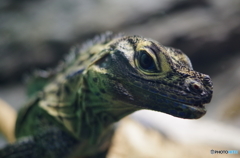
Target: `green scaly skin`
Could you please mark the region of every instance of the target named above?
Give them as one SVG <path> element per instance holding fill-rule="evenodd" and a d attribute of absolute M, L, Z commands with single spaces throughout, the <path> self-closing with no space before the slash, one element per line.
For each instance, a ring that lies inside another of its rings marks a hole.
<path fill-rule="evenodd" d="M 209 76 L 193 70 L 191 63 L 187 56 L 179 50 L 163 46 L 156 41 L 138 36 L 132 36 L 114 35 L 110 33 L 106 33 L 97 37 L 92 41 L 82 47 L 76 47 L 72 50 L 65 63 L 61 65 L 55 70 L 54 75 L 45 73 L 45 77 L 51 78 L 41 90 L 36 93 L 25 107 L 20 111 L 16 125 L 16 136 L 19 140 L 16 144 L 10 145 L 0 151 L 0 157 L 12 158 L 17 157 L 65 157 L 70 154 L 74 157 L 104 157 L 110 145 L 115 123 L 125 116 L 135 111 L 142 109 L 149 109 L 169 114 L 180 118 L 191 119 L 197 119 L 203 116 L 206 112 L 204 105 L 210 102 L 212 95 L 212 83 Z"/>

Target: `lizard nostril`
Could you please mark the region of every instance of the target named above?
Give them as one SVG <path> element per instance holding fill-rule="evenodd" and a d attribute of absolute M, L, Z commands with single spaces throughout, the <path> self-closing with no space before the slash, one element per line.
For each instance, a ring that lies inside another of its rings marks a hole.
<path fill-rule="evenodd" d="M 191 91 L 198 93 L 202 93 L 203 91 L 201 87 L 202 86 L 197 83 L 191 83 L 190 86 Z"/>
<path fill-rule="evenodd" d="M 201 88 L 197 85 L 195 84 L 193 85 L 194 89 L 199 90 Z"/>

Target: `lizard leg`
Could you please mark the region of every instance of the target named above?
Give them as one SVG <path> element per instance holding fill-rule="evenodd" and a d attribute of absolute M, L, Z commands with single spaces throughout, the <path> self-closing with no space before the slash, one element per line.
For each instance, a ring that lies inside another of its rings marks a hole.
<path fill-rule="evenodd" d="M 25 137 L 16 142 L 16 143 L 8 145 L 2 149 L 0 151 L 0 157 L 3 158 L 27 158 L 25 157 L 32 158 L 63 158 L 70 154 L 70 153 L 74 151 L 75 147 L 79 142 L 78 140 L 71 136 L 66 132 L 63 131 L 56 128 L 51 128 L 49 129 L 36 135 L 28 137 Z"/>

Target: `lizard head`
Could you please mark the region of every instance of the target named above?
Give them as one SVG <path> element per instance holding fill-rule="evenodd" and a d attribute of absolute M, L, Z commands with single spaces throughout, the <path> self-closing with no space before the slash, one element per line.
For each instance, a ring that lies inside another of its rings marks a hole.
<path fill-rule="evenodd" d="M 127 36 L 116 39 L 109 43 L 107 48 L 105 49 L 106 55 L 96 62 L 94 71 L 100 72 L 101 76 L 102 84 L 105 89 L 105 91 L 113 96 L 113 100 L 125 103 L 129 103 L 125 105 L 132 105 L 141 109 L 149 109 L 166 113 L 180 118 L 197 119 L 204 115 L 206 112 L 204 104 L 210 103 L 212 96 L 212 89 L 213 89 L 211 80 L 209 76 L 195 71 L 193 70 L 192 65 L 188 57 L 180 50 L 164 46 L 153 40 L 140 37 L 140 36 Z"/>

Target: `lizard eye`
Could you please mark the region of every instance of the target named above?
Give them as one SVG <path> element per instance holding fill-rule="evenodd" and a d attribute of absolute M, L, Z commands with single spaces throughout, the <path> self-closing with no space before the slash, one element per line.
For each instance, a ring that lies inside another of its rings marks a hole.
<path fill-rule="evenodd" d="M 157 70 L 155 63 L 153 59 L 146 51 L 142 50 L 139 52 L 139 56 L 138 58 L 140 67 L 145 70 L 148 70 L 153 71 Z"/>

